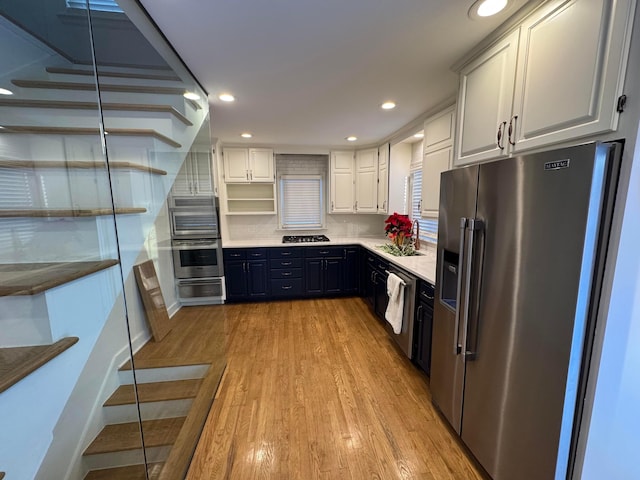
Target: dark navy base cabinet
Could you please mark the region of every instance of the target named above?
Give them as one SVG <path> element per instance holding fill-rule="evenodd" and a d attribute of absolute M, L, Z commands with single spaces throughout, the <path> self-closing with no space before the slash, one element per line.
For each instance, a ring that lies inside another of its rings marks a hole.
<path fill-rule="evenodd" d="M 267 248 L 256 248 L 254 249 L 224 249 L 223 253 L 225 272 L 226 293 L 227 301 L 266 300 L 269 296 L 269 290 L 267 260 Z"/>
<path fill-rule="evenodd" d="M 421 280 L 419 283 L 418 298 L 415 316 L 414 328 L 413 361 L 428 375 L 430 375 L 430 366 L 432 335 L 433 313 L 434 286 L 429 283 Z"/>

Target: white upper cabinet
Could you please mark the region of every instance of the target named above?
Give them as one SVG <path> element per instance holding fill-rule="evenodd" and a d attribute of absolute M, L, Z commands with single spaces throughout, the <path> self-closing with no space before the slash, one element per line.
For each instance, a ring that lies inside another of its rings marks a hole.
<path fill-rule="evenodd" d="M 182 166 L 174 182 L 172 189 L 172 195 L 177 196 L 199 196 L 197 195 L 209 196 L 213 195 L 213 184 L 211 168 L 211 158 L 208 151 L 197 151 L 193 150 L 188 153 Z"/>
<path fill-rule="evenodd" d="M 273 149 L 253 148 L 249 149 L 245 148 L 239 148 L 225 147 L 223 151 L 224 175 L 225 183 L 245 183 L 258 182 L 275 183 L 274 170 Z"/>
<path fill-rule="evenodd" d="M 457 148 L 456 166 L 462 165 L 500 156 L 506 154 L 506 128 L 511 115 L 512 102 L 515 80 L 515 72 L 519 31 L 515 31 L 487 51 L 462 70 L 460 79 Z"/>
<path fill-rule="evenodd" d="M 389 178 L 390 143 L 386 143 L 378 148 L 378 169 L 377 192 L 377 213 L 382 214 L 388 213 L 389 185 L 388 186 Z"/>
<path fill-rule="evenodd" d="M 266 182 L 270 183 L 275 182 L 274 169 L 274 157 L 272 149 L 257 148 L 249 149 L 249 173 L 250 181 L 255 182 Z"/>
<path fill-rule="evenodd" d="M 615 130 L 618 122 L 617 101 L 622 92 L 635 0 L 555 0 L 545 4 L 526 19 L 512 32 L 462 69 L 458 108 L 458 133 L 454 164 L 458 166 L 508 155 L 530 149 Z"/>
<path fill-rule="evenodd" d="M 354 151 L 333 151 L 330 156 L 330 173 L 331 177 L 330 186 L 331 203 L 330 210 L 331 213 L 353 213 L 355 209 L 354 188 L 355 181 L 354 158 Z"/>
<path fill-rule="evenodd" d="M 522 24 L 513 112 L 515 129 L 512 135 L 514 152 L 584 136 L 615 130 L 618 122 L 617 102 L 622 90 L 626 60 L 624 54 L 630 26 L 625 25 L 633 15 L 632 1 L 586 0 L 574 0 L 567 2 L 557 2 L 530 17 Z"/>
<path fill-rule="evenodd" d="M 355 184 L 356 198 L 355 209 L 356 213 L 377 213 L 377 191 L 378 169 L 378 149 L 369 149 L 356 152 L 356 179 Z"/>
<path fill-rule="evenodd" d="M 440 173 L 452 168 L 453 154 L 453 144 L 455 128 L 455 108 L 451 107 L 425 121 L 424 130 L 424 153 L 422 167 L 421 217 L 437 217 L 439 206 Z"/>

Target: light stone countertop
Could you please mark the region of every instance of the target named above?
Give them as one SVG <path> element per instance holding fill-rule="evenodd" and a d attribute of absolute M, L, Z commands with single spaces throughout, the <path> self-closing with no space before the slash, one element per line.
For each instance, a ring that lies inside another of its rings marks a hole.
<path fill-rule="evenodd" d="M 397 257 L 382 251 L 375 247 L 390 242 L 386 237 L 379 237 L 375 238 L 367 237 L 330 237 L 331 241 L 327 242 L 293 243 L 283 244 L 281 238 L 277 238 L 234 240 L 223 242 L 223 248 L 247 248 L 270 247 L 299 247 L 351 245 L 359 245 L 375 253 L 381 257 L 412 274 L 435 285 L 436 259 L 435 247 L 428 247 L 420 250 L 421 255 L 402 257 Z"/>

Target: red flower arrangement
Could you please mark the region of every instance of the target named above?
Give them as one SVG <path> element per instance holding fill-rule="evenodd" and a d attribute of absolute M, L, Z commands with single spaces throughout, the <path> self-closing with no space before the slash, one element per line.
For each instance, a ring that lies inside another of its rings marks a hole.
<path fill-rule="evenodd" d="M 403 215 L 395 212 L 385 220 L 385 231 L 388 237 L 396 244 L 400 246 L 404 243 L 405 238 L 410 238 L 412 231 L 412 223 L 408 216 L 409 215 Z"/>

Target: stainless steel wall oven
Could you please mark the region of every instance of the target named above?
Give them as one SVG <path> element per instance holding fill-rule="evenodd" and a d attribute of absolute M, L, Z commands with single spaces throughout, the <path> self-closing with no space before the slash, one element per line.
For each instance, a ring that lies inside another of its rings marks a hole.
<path fill-rule="evenodd" d="M 221 277 L 223 274 L 222 250 L 219 246 L 219 240 L 214 238 L 208 239 L 197 239 L 173 240 L 172 245 L 175 277 L 179 279 L 211 277 Z"/>

